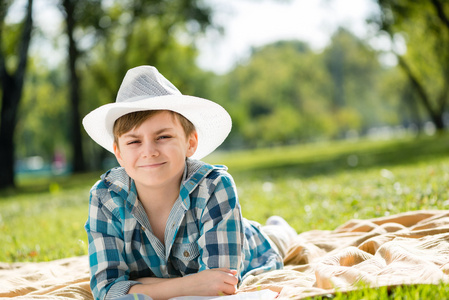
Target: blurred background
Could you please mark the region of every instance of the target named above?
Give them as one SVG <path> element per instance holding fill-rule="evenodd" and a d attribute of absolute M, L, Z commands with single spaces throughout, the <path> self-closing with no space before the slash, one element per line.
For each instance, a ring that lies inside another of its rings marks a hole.
<path fill-rule="evenodd" d="M 219 151 L 265 148 L 330 141 L 384 140 L 444 133 L 449 122 L 447 105 L 449 98 L 449 2 L 441 0 L 423 1 L 391 0 L 164 0 L 2 0 L 0 4 L 0 81 L 1 108 L 0 125 L 0 188 L 14 187 L 21 176 L 56 176 L 106 169 L 117 164 L 112 155 L 90 140 L 81 125 L 82 118 L 92 109 L 115 100 L 116 93 L 126 70 L 139 65 L 155 65 L 182 93 L 207 98 L 219 103 L 229 111 L 233 120 L 232 132 Z M 347 163 L 357 165 L 357 156 Z"/>

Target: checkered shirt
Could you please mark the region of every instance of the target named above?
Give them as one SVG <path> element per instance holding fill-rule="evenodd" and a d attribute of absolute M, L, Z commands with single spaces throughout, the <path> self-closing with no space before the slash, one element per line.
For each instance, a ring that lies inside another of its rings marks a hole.
<path fill-rule="evenodd" d="M 171 278 L 184 276 L 213 268 L 226 268 L 238 270 L 239 282 L 247 276 L 282 268 L 282 259 L 272 246 L 271 242 L 256 223 L 242 218 L 240 206 L 234 181 L 224 166 L 213 166 L 200 161 L 188 159 L 180 190 L 180 194 L 173 207 L 168 218 L 165 231 L 165 245 L 154 236 L 146 213 L 138 198 L 134 181 L 128 176 L 123 168 L 115 168 L 104 174 L 91 190 L 88 219 L 85 226 L 89 243 L 89 257 L 91 276 L 91 288 L 95 299 L 113 298 L 125 295 L 132 285 L 139 284 L 135 279 L 145 277 Z"/>

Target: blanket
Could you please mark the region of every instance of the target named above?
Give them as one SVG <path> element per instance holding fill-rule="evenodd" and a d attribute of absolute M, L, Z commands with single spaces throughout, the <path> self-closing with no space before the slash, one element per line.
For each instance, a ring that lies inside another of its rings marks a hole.
<path fill-rule="evenodd" d="M 280 299 L 301 299 L 312 296 L 331 294 L 337 291 L 348 291 L 363 285 L 372 287 L 391 286 L 410 284 L 438 284 L 442 282 L 449 282 L 449 211 L 434 210 L 436 211 L 413 211 L 390 216 L 365 220 L 352 219 L 332 231 L 314 230 L 301 233 L 296 237 L 288 251 L 284 261 L 285 265 L 284 269 L 249 277 L 244 280 L 239 288 L 240 293 L 268 289 L 280 293 Z M 89 287 L 88 260 L 85 256 L 40 263 L 0 263 L 0 297 L 13 297 L 19 299 L 92 299 Z"/>

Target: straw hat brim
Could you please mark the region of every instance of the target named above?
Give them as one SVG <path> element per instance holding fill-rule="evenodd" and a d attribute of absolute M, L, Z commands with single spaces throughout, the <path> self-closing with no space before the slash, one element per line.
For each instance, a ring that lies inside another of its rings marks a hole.
<path fill-rule="evenodd" d="M 197 149 L 191 158 L 196 159 L 200 159 L 206 156 L 216 149 L 225 139 L 231 130 L 232 124 L 231 118 L 225 109 L 216 103 L 209 100 L 197 97 L 184 95 L 163 95 L 165 96 L 152 97 L 142 96 L 134 98 L 129 101 L 123 102 L 106 104 L 92 111 L 85 116 L 82 123 L 86 131 L 91 138 L 100 145 L 109 151 L 113 153 L 113 141 L 114 143 L 113 128 L 114 122 L 123 115 L 133 112 L 148 110 L 168 110 L 176 112 L 188 119 L 195 126 L 198 136 L 198 145 Z"/>

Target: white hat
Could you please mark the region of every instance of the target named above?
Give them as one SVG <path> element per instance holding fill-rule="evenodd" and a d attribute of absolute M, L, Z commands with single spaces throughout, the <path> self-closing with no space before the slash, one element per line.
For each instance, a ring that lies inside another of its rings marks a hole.
<path fill-rule="evenodd" d="M 114 140 L 113 131 L 114 122 L 120 117 L 131 112 L 150 110 L 168 110 L 176 112 L 188 119 L 195 127 L 198 134 L 198 148 L 191 158 L 200 159 L 206 156 L 216 149 L 225 139 L 228 135 L 232 126 L 231 118 L 225 109 L 212 101 L 196 97 L 184 95 L 154 67 L 150 66 L 140 66 L 127 71 L 117 95 L 116 102 L 104 105 L 94 110 L 84 117 L 83 124 L 86 131 L 94 141 L 114 154 L 113 145 Z"/>

